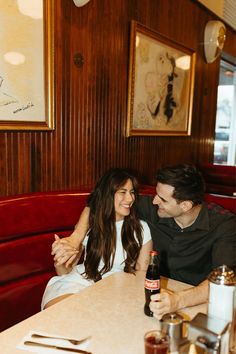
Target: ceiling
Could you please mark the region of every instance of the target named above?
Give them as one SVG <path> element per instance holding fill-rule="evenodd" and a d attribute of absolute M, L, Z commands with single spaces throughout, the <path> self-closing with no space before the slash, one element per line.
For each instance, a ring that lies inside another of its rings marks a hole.
<path fill-rule="evenodd" d="M 197 0 L 221 18 L 234 29 L 236 30 L 236 1 L 234 0 Z"/>

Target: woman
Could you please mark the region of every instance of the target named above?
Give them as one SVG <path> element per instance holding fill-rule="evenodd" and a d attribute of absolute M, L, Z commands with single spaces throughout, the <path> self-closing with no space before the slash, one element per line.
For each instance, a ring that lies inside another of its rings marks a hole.
<path fill-rule="evenodd" d="M 89 228 L 85 241 L 86 245 L 85 259 L 83 264 L 77 265 L 69 274 L 53 277 L 49 282 L 45 290 L 42 301 L 42 308 L 48 307 L 73 293 L 78 293 L 79 291 L 104 277 L 108 276 L 115 272 L 122 271 L 133 273 L 137 270 L 146 270 L 149 260 L 149 252 L 152 247 L 151 235 L 147 224 L 137 218 L 133 205 L 138 195 L 136 178 L 125 169 L 115 168 L 109 170 L 101 177 L 89 198 L 88 205 L 90 207 Z"/>

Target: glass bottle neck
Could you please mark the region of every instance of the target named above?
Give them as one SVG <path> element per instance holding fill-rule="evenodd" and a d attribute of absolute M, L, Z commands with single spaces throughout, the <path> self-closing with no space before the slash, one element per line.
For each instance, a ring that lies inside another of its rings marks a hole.
<path fill-rule="evenodd" d="M 157 255 L 151 255 L 150 258 L 150 265 L 157 265 L 158 263 L 158 259 Z"/>

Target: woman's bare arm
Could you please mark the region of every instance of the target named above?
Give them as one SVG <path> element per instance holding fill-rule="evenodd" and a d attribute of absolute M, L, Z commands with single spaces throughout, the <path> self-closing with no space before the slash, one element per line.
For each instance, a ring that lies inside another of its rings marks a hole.
<path fill-rule="evenodd" d="M 149 263 L 150 256 L 150 252 L 152 249 L 152 247 L 153 245 L 151 240 L 142 246 L 137 262 L 136 266 L 136 270 L 146 271 L 148 267 Z"/>
<path fill-rule="evenodd" d="M 88 224 L 89 214 L 90 210 L 89 207 L 85 207 L 81 214 L 80 218 L 75 227 L 75 229 L 72 234 L 68 237 L 60 239 L 59 236 L 55 235 L 55 240 L 52 246 L 52 251 L 51 253 L 54 257 L 54 263 L 56 270 L 59 275 L 68 273 L 78 261 L 81 255 L 83 250 L 82 243 L 86 234 L 88 230 Z"/>

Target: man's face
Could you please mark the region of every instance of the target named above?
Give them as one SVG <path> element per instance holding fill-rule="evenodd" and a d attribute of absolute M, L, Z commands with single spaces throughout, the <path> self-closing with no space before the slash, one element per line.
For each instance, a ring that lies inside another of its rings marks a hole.
<path fill-rule="evenodd" d="M 153 204 L 158 206 L 158 208 L 157 212 L 158 216 L 163 218 L 166 217 L 177 217 L 183 214 L 183 210 L 181 206 L 181 202 L 179 205 L 177 202 L 175 198 L 173 198 L 174 187 L 173 187 L 169 185 L 158 182 L 156 188 L 156 193 L 157 193 L 153 200 Z"/>

